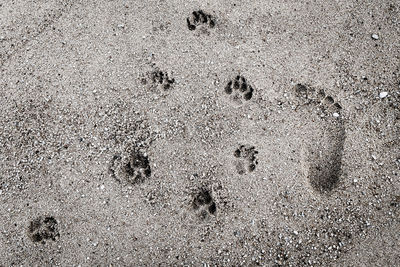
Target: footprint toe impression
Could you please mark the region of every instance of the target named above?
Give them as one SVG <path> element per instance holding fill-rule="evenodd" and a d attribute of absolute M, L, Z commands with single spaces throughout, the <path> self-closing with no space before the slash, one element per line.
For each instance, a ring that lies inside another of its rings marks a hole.
<path fill-rule="evenodd" d="M 299 84 L 294 87 L 295 94 L 301 103 L 303 102 L 309 115 L 316 113 L 319 118 L 317 121 L 320 123 L 321 130 L 316 134 L 305 133 L 304 136 L 308 136 L 303 143 L 301 164 L 303 173 L 307 179 L 312 189 L 319 193 L 328 193 L 338 186 L 340 178 L 342 161 L 341 163 L 345 134 L 344 123 L 339 113 L 341 110 L 341 105 L 335 101 L 333 97 L 327 95 L 321 90 L 317 91 L 310 87 Z"/>

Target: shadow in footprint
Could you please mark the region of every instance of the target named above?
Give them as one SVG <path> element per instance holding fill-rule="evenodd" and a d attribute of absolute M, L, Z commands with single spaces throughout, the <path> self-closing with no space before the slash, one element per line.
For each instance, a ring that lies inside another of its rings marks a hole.
<path fill-rule="evenodd" d="M 297 84 L 294 88 L 294 93 L 299 105 L 305 109 L 309 113 L 308 117 L 315 113 L 317 118 L 313 119 L 313 123 L 319 123 L 320 131 L 317 133 L 306 132 L 303 144 L 301 161 L 303 174 L 307 179 L 312 189 L 319 193 L 328 193 L 337 187 L 340 180 L 342 161 L 342 157 L 344 142 L 346 137 L 344 123 L 340 114 L 341 110 L 341 105 L 334 100 L 331 96 L 326 95 L 323 90 L 315 90 L 314 88 L 300 84 Z"/>
<path fill-rule="evenodd" d="M 303 171 L 308 179 L 311 186 L 314 190 L 320 193 L 327 193 L 333 190 L 339 182 L 341 174 L 342 157 L 343 145 L 345 137 L 345 132 L 334 128 L 341 126 L 335 126 L 326 130 L 332 130 L 332 133 L 329 133 L 321 139 L 321 143 L 317 145 L 308 145 L 304 150 L 302 159 L 303 163 Z"/>

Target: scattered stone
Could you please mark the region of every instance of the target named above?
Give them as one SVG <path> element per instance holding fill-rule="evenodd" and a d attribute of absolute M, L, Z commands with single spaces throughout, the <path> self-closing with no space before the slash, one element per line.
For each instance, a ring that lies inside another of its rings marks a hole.
<path fill-rule="evenodd" d="M 388 96 L 388 92 L 381 92 L 379 95 L 380 98 L 384 98 Z"/>
<path fill-rule="evenodd" d="M 371 35 L 372 39 L 377 40 L 379 39 L 379 36 L 377 34 L 373 34 Z"/>

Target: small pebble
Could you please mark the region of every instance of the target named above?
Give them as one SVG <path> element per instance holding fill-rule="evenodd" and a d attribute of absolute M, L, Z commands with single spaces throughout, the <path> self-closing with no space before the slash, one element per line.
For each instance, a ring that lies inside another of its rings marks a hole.
<path fill-rule="evenodd" d="M 372 36 L 372 39 L 377 40 L 379 39 L 379 36 L 376 34 L 372 34 L 371 38 Z"/>
<path fill-rule="evenodd" d="M 388 93 L 389 92 L 381 92 L 379 95 L 380 98 L 384 98 L 387 97 Z"/>
<path fill-rule="evenodd" d="M 337 117 L 341 116 L 339 114 L 335 112 L 334 114 L 333 112 L 333 116 L 337 118 Z"/>

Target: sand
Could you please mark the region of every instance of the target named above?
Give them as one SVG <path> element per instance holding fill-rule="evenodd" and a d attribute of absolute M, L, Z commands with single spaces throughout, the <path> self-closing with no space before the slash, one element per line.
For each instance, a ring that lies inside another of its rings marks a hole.
<path fill-rule="evenodd" d="M 400 4 L 395 0 L 341 1 L 180 1 L 2 0 L 0 7 L 0 266 L 256 266 L 400 266 L 399 232 L 400 182 L 400 127 Z"/>

